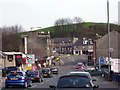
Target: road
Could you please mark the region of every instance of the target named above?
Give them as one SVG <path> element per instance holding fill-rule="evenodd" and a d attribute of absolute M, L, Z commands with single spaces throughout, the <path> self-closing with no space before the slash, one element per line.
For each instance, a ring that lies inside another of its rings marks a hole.
<path fill-rule="evenodd" d="M 86 56 L 80 57 L 76 56 L 78 57 L 72 56 L 70 57 L 62 57 L 62 60 L 66 63 L 62 66 L 58 66 L 59 70 L 59 74 L 57 75 L 55 75 L 51 78 L 46 78 L 45 77 L 44 82 L 40 83 L 35 82 L 37 83 L 33 83 L 32 87 L 29 88 L 49 88 L 49 85 L 56 85 L 59 77 L 68 73 L 69 72 L 74 70 L 74 66 L 75 66 L 77 62 L 85 61 L 88 60 L 84 57 Z M 105 79 L 103 78 L 105 77 L 99 76 L 97 76 L 93 78 L 96 78 L 97 81 L 94 82 L 95 85 L 99 85 L 99 88 L 110 88 L 108 89 L 113 88 L 118 88 L 118 85 L 112 82 L 108 81 Z"/>

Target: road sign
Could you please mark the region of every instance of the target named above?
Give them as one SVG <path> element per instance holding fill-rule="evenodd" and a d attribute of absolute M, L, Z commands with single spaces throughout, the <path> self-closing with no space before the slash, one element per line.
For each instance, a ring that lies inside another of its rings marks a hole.
<path fill-rule="evenodd" d="M 109 48 L 109 51 L 112 52 L 113 52 L 113 48 Z"/>
<path fill-rule="evenodd" d="M 104 62 L 104 57 L 102 55 L 99 60 L 99 64 L 101 68 L 101 65 L 103 65 L 105 61 Z"/>

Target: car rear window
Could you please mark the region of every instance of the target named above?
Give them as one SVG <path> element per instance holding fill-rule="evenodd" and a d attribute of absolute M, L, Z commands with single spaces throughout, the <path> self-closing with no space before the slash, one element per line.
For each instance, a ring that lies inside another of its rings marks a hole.
<path fill-rule="evenodd" d="M 9 76 L 23 76 L 23 73 L 21 72 L 11 72 L 10 71 Z"/>

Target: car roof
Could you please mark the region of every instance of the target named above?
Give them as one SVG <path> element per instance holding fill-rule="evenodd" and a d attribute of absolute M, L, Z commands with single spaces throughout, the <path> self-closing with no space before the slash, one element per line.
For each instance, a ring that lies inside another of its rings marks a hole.
<path fill-rule="evenodd" d="M 81 71 L 73 71 L 68 73 L 80 73 L 85 74 L 89 74 L 89 72 Z"/>

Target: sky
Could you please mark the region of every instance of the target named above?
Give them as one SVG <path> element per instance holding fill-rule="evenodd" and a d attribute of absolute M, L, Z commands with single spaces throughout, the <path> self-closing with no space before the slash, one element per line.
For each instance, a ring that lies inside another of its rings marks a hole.
<path fill-rule="evenodd" d="M 107 23 L 107 0 L 0 0 L 0 27 L 5 26 L 3 25 L 9 26 L 16 25 L 16 24 L 20 25 L 27 31 L 29 31 L 31 27 L 39 27 L 44 28 L 52 26 L 54 26 L 54 22 L 58 19 L 63 18 L 69 18 L 73 19 L 74 17 L 78 17 L 82 18 L 85 22 L 100 22 Z M 112 23 L 118 23 L 118 3 L 120 0 L 109 0 L 109 8 L 110 16 L 109 16 L 111 24 Z"/>

